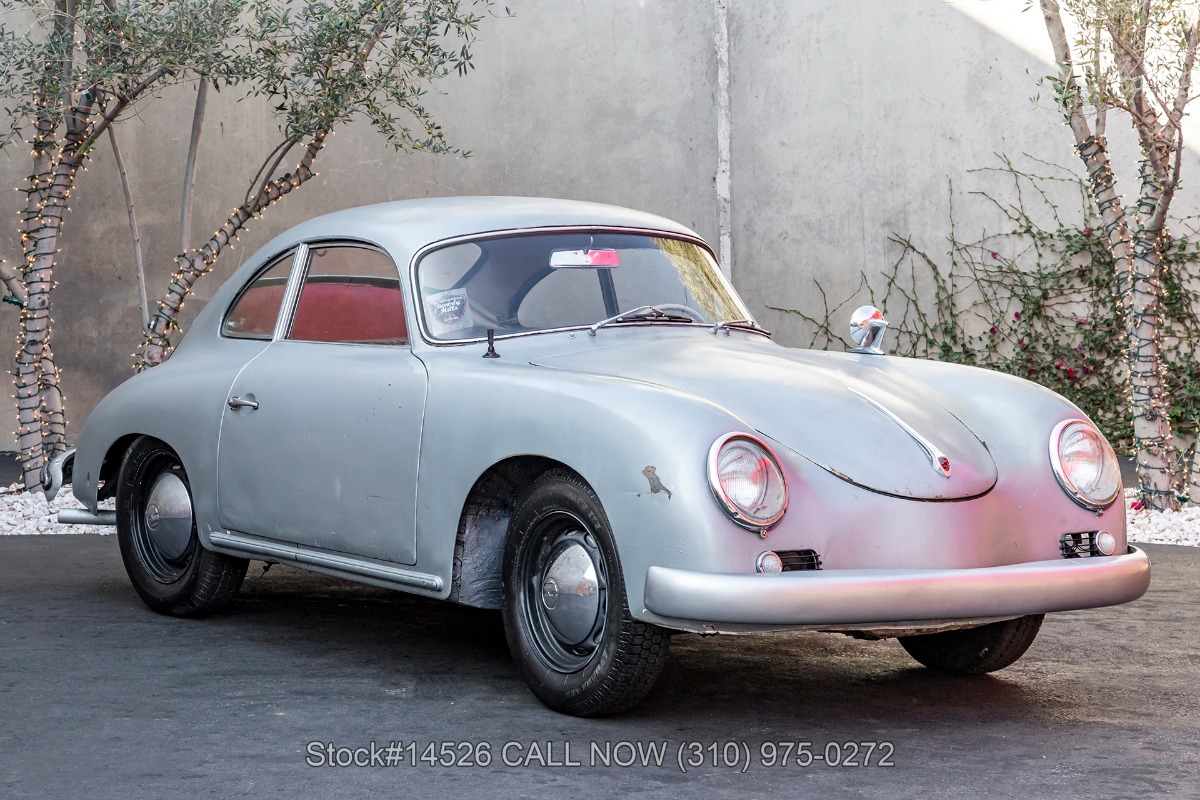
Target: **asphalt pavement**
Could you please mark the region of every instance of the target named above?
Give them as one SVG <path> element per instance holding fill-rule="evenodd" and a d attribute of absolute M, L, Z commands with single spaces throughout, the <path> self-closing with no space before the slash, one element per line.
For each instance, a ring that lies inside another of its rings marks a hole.
<path fill-rule="evenodd" d="M 548 711 L 524 688 L 507 651 L 499 615 L 275 567 L 265 574 L 257 561 L 229 612 L 199 621 L 160 617 L 143 606 L 125 579 L 115 536 L 0 537 L 0 798 L 307 798 L 392 797 L 519 798 L 638 797 L 1057 798 L 1200 797 L 1200 633 L 1200 549 L 1149 545 L 1155 572 L 1149 595 L 1124 607 L 1051 615 L 1027 656 L 1004 672 L 973 679 L 940 677 L 916 665 L 895 642 L 870 642 L 819 633 L 674 638 L 667 673 L 644 705 L 618 718 L 579 720 Z"/>

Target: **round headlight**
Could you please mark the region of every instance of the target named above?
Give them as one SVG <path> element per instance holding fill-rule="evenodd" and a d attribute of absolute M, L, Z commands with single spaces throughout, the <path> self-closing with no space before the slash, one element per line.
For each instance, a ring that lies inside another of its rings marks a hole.
<path fill-rule="evenodd" d="M 1051 461 L 1056 477 L 1064 489 L 1077 503 L 1091 510 L 1099 510 L 1112 504 L 1118 496 L 1121 486 L 1119 466 L 1114 452 L 1103 436 L 1091 423 L 1083 420 L 1065 420 L 1055 427 L 1050 438 L 1049 448 Z"/>
<path fill-rule="evenodd" d="M 709 482 L 716 497 L 724 509 L 738 524 L 753 530 L 761 530 L 773 526 L 785 513 L 787 502 L 787 487 L 782 471 L 775 457 L 763 442 L 748 434 L 732 433 L 719 438 L 710 449 L 708 468 Z"/>

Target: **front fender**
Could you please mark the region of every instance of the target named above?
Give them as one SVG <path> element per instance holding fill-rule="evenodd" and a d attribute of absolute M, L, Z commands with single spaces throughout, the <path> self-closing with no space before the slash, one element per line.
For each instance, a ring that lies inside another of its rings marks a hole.
<path fill-rule="evenodd" d="M 435 358 L 429 362 L 430 381 L 422 446 L 417 503 L 418 561 L 425 571 L 443 576 L 447 588 L 452 574 L 454 539 L 464 501 L 477 479 L 493 465 L 514 456 L 535 455 L 561 462 L 582 476 L 598 495 L 608 517 L 620 556 L 631 610 L 639 614 L 647 566 L 655 563 L 686 564 L 688 569 L 711 570 L 720 567 L 732 555 L 726 543 L 758 538 L 731 522 L 717 506 L 707 483 L 706 458 L 714 439 L 731 431 L 754 432 L 744 421 L 709 401 L 667 388 L 610 377 L 571 373 L 518 363 L 440 364 Z M 645 470 L 652 467 L 664 490 L 654 491 Z"/>

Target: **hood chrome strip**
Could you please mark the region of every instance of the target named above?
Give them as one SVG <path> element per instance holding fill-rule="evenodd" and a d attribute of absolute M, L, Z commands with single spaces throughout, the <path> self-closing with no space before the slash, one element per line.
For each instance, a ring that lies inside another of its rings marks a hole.
<path fill-rule="evenodd" d="M 887 417 L 908 434 L 926 453 L 934 470 L 939 474 L 948 479 L 951 473 L 951 465 L 949 459 L 931 442 L 923 436 L 893 412 L 872 398 L 850 387 L 846 387 L 848 391 L 858 396 Z"/>

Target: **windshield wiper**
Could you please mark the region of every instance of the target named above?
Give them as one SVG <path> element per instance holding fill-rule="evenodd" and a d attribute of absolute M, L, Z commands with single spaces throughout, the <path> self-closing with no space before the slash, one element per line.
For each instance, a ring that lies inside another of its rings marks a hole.
<path fill-rule="evenodd" d="M 640 317 L 647 317 L 652 320 L 670 321 L 674 322 L 681 321 L 695 324 L 697 320 L 689 316 L 667 313 L 672 310 L 692 310 L 685 306 L 674 304 L 662 304 L 660 305 L 648 305 L 639 307 L 600 321 L 589 327 L 589 334 L 595 336 L 599 329 L 607 325 Z"/>
<path fill-rule="evenodd" d="M 715 335 L 720 331 L 724 330 L 727 336 L 730 328 L 746 328 L 758 332 L 767 333 L 767 330 L 754 321 L 749 319 L 738 319 L 719 322 L 712 326 L 711 332 Z"/>

